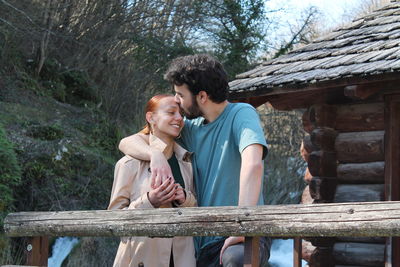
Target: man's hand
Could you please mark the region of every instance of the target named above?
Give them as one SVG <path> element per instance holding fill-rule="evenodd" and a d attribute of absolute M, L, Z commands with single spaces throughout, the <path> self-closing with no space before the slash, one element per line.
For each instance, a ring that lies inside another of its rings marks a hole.
<path fill-rule="evenodd" d="M 222 248 L 221 247 L 220 258 L 220 265 L 222 265 L 222 256 L 225 250 L 230 246 L 240 243 L 244 242 L 244 238 L 243 236 L 239 237 L 231 236 L 226 239 Z"/>
<path fill-rule="evenodd" d="M 150 202 L 153 206 L 153 207 L 158 208 L 163 205 L 168 203 L 175 199 L 175 195 L 177 188 L 176 184 L 173 182 L 172 178 L 168 179 L 167 179 L 158 187 L 149 191 L 148 193 L 148 197 Z"/>
<path fill-rule="evenodd" d="M 172 181 L 174 181 L 171 169 L 165 156 L 161 151 L 157 150 L 152 150 L 151 155 L 150 163 L 151 177 L 151 186 L 153 189 L 158 187 L 168 179 L 172 177 Z"/>

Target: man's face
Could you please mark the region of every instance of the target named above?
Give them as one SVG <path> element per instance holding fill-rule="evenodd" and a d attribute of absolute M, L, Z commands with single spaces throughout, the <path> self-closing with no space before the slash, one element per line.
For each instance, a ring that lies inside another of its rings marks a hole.
<path fill-rule="evenodd" d="M 179 105 L 182 110 L 185 117 L 189 119 L 193 119 L 202 116 L 203 114 L 200 109 L 197 103 L 196 98 L 189 90 L 187 85 L 185 84 L 181 84 L 183 85 L 174 85 L 175 95 L 175 100 Z"/>

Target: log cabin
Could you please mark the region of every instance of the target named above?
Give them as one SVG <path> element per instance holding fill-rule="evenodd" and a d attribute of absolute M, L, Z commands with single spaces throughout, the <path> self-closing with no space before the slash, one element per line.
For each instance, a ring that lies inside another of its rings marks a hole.
<path fill-rule="evenodd" d="M 351 23 L 285 55 L 263 62 L 253 69 L 238 75 L 230 84 L 230 100 L 250 103 L 256 107 L 268 102 L 274 108 L 280 110 L 304 109 L 303 122 L 304 129 L 308 134 L 302 143 L 301 152 L 308 165 L 305 178 L 308 185 L 304 191 L 302 203 L 329 203 L 383 201 L 400 200 L 400 0 L 391 3 L 355 20 Z M 302 239 L 303 253 L 302 257 L 307 260 L 310 267 L 373 266 L 400 267 L 400 245 L 399 238 L 357 238 L 344 236 L 339 238 L 306 238 Z"/>

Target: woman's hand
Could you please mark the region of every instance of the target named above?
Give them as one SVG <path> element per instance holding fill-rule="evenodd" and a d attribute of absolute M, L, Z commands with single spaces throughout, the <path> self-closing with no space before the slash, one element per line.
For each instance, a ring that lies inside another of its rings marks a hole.
<path fill-rule="evenodd" d="M 177 201 L 175 202 L 179 205 L 182 205 L 186 200 L 186 195 L 184 190 L 180 184 L 178 183 L 174 184 L 176 185 L 177 189 L 176 189 L 174 201 Z"/>
<path fill-rule="evenodd" d="M 175 184 L 172 178 L 168 178 L 170 179 L 167 179 L 158 187 L 149 191 L 148 194 L 148 198 L 153 207 L 158 208 L 161 206 L 174 200 L 176 196 L 175 194 L 177 189 Z"/>

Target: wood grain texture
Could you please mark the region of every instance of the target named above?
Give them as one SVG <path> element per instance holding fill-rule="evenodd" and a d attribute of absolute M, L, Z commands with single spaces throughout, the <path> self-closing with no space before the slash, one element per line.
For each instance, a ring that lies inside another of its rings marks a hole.
<path fill-rule="evenodd" d="M 384 256 L 385 244 L 378 244 L 356 243 L 335 243 L 333 250 L 333 256 L 337 264 L 346 264 L 366 266 L 371 266 L 375 267 L 384 266 Z"/>
<path fill-rule="evenodd" d="M 384 131 L 370 131 L 368 132 L 360 132 L 340 133 L 337 137 L 335 143 L 336 156 L 338 161 L 344 163 L 360 163 L 365 162 L 384 161 Z"/>
<path fill-rule="evenodd" d="M 400 202 L 376 202 L 374 203 L 352 203 L 305 205 L 278 205 L 251 207 L 214 207 L 159 209 L 143 209 L 108 211 L 104 210 L 90 211 L 36 212 L 27 212 L 11 213 L 6 217 L 4 225 L 5 232 L 9 237 L 24 236 L 158 236 L 162 237 L 175 236 L 228 236 L 232 235 L 289 237 L 302 236 L 400 236 Z"/>
<path fill-rule="evenodd" d="M 357 163 L 339 164 L 337 168 L 337 178 L 340 183 L 379 183 L 384 184 L 384 172 L 385 162 L 381 161 L 377 162 L 361 163 Z"/>

